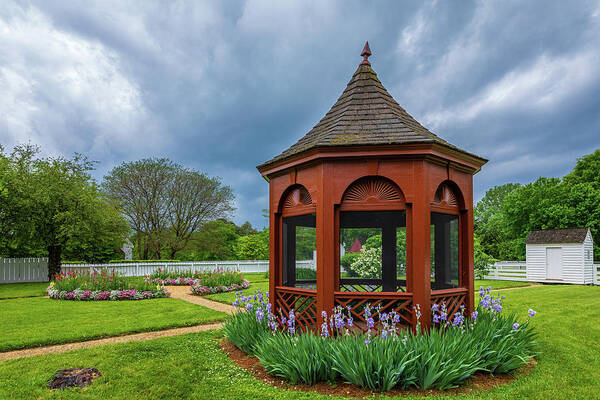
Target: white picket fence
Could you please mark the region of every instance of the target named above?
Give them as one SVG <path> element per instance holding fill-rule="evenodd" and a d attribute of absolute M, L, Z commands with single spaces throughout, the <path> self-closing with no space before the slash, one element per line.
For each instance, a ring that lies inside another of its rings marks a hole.
<path fill-rule="evenodd" d="M 0 258 L 0 283 L 35 282 L 48 282 L 48 258 Z"/>
<path fill-rule="evenodd" d="M 269 260 L 236 260 L 234 261 L 215 261 L 187 262 L 117 263 L 95 264 L 68 264 L 62 265 L 61 270 L 66 273 L 72 271 L 78 274 L 91 274 L 95 272 L 101 272 L 103 269 L 116 272 L 128 277 L 143 276 L 149 275 L 159 268 L 165 270 L 178 272 L 195 271 L 212 271 L 218 268 L 239 271 L 243 273 L 263 273 L 269 270 Z M 48 282 L 48 267 L 47 258 L 0 258 L 0 283 L 35 282 Z M 296 263 L 298 268 L 308 268 L 316 270 L 315 260 L 303 260 Z"/>
<path fill-rule="evenodd" d="M 514 261 L 502 261 L 495 264 L 493 268 L 487 276 L 485 276 L 485 279 L 503 280 L 520 281 L 527 281 L 526 262 Z M 600 264 L 594 264 L 594 270 L 593 281 L 594 285 L 600 285 Z"/>
<path fill-rule="evenodd" d="M 521 281 L 526 281 L 526 262 L 510 261 L 502 261 L 495 264 L 493 268 L 485 278 L 486 279 L 502 280 Z"/>
<path fill-rule="evenodd" d="M 94 272 L 99 272 L 103 269 L 112 270 L 129 277 L 149 275 L 158 268 L 179 272 L 190 271 L 211 271 L 219 268 L 235 270 L 245 273 L 259 273 L 268 271 L 269 265 L 268 260 L 252 260 L 250 261 L 214 261 L 192 262 L 162 263 L 119 263 L 97 264 L 68 264 L 61 266 L 64 272 L 73 271 L 79 274 L 90 274 Z M 47 258 L 0 258 L 0 283 L 35 282 L 48 282 L 48 267 Z M 501 280 L 526 281 L 526 262 L 502 261 L 497 263 L 485 278 Z M 314 260 L 297 261 L 297 268 L 309 268 L 315 270 L 316 266 Z M 600 264 L 594 264 L 594 285 L 600 285 Z"/>
<path fill-rule="evenodd" d="M 243 273 L 263 273 L 268 271 L 269 267 L 269 260 L 241 260 L 239 261 L 207 261 L 197 262 L 137 263 L 119 263 L 97 264 L 66 264 L 60 268 L 64 272 L 72 271 L 78 274 L 91 274 L 95 272 L 99 272 L 104 269 L 109 270 L 113 270 L 127 277 L 144 276 L 152 274 L 156 269 L 160 268 L 164 270 L 177 272 L 198 271 L 211 271 L 219 268 L 239 271 Z M 317 269 L 313 260 L 306 260 L 296 262 L 297 268 L 304 268 Z"/>

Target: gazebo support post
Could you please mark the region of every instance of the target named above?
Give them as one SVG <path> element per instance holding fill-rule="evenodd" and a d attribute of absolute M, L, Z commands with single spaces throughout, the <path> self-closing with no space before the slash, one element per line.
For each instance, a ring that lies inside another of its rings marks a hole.
<path fill-rule="evenodd" d="M 330 316 L 335 303 L 334 292 L 338 289 L 335 284 L 336 280 L 335 273 L 336 257 L 335 245 L 336 241 L 335 224 L 335 214 L 334 203 L 331 191 L 326 187 L 328 178 L 333 175 L 333 169 L 330 163 L 324 162 L 321 167 L 319 198 L 317 201 L 316 214 L 316 219 L 317 275 L 317 291 L 316 295 L 317 309 L 317 323 L 319 326 L 323 323 L 322 312 L 324 311 Z"/>
<path fill-rule="evenodd" d="M 281 235 L 279 227 L 279 221 L 281 217 L 276 215 L 271 208 L 269 215 L 269 239 L 270 243 L 269 252 L 269 302 L 275 307 L 276 290 L 275 287 L 281 284 L 281 270 L 280 266 L 282 265 L 280 257 L 279 257 L 281 245 Z M 270 190 L 270 196 L 272 191 Z"/>
<path fill-rule="evenodd" d="M 465 306 L 466 315 L 470 315 L 474 310 L 474 259 L 473 216 L 472 205 L 469 209 L 462 213 L 462 222 L 461 237 L 463 245 L 462 244 L 461 261 L 461 281 L 465 283 L 461 285 L 469 289 Z M 473 204 L 471 199 L 469 204 Z"/>
<path fill-rule="evenodd" d="M 410 236 L 411 240 L 407 244 L 410 248 L 411 261 L 408 264 L 408 269 L 412 270 L 407 276 L 407 290 L 413 293 L 413 306 L 420 305 L 421 315 L 420 322 L 423 329 L 427 329 L 431 324 L 431 284 L 430 273 L 431 269 L 430 265 L 430 208 L 429 204 L 430 200 L 426 195 L 426 189 L 428 182 L 425 165 L 422 161 L 415 164 L 415 181 L 423 183 L 416 190 L 411 209 L 411 216 L 410 227 L 406 226 L 411 232 Z M 414 326 L 416 326 L 416 316 Z"/>

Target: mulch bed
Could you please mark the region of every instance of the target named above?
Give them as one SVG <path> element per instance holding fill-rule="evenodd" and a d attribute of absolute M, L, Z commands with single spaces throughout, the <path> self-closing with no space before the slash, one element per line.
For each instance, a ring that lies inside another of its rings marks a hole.
<path fill-rule="evenodd" d="M 537 362 L 533 359 L 528 365 L 519 369 L 514 374 L 499 374 L 494 376 L 484 373 L 478 373 L 459 387 L 444 391 L 438 390 L 404 389 L 395 389 L 382 394 L 368 390 L 340 381 L 335 385 L 331 385 L 321 382 L 311 386 L 302 383 L 293 385 L 281 378 L 270 375 L 260 364 L 256 357 L 250 357 L 227 339 L 223 339 L 220 344 L 221 349 L 233 360 L 236 365 L 251 372 L 255 378 L 271 386 L 282 389 L 317 393 L 327 395 L 363 398 L 379 394 L 383 396 L 420 396 L 455 395 L 487 391 L 499 386 L 504 385 L 516 380 L 515 375 L 522 374 L 527 375 Z"/>
<path fill-rule="evenodd" d="M 48 384 L 49 389 L 59 389 L 63 390 L 69 387 L 85 387 L 91 384 L 93 379 L 102 375 L 97 369 L 92 367 L 93 368 L 75 368 L 65 369 L 57 371 L 53 379 Z"/>

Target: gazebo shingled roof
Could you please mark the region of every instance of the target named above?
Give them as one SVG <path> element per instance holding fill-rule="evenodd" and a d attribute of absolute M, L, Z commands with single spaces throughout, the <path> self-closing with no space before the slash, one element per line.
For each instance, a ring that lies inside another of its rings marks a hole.
<path fill-rule="evenodd" d="M 279 155 L 257 167 L 262 169 L 272 164 L 308 150 L 321 147 L 372 145 L 395 145 L 430 143 L 435 143 L 485 161 L 480 157 L 462 150 L 439 137 L 423 126 L 404 110 L 387 91 L 378 78 L 367 59 L 371 53 L 367 43 L 362 55 L 366 57 L 356 71 L 342 94 L 326 115 L 303 137 L 297 142 Z"/>

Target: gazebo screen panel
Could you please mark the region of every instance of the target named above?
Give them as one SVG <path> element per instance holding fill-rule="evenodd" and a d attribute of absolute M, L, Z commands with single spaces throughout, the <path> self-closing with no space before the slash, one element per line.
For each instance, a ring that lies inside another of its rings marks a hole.
<path fill-rule="evenodd" d="M 456 288 L 460 287 L 460 283 L 459 228 L 459 215 L 433 212 L 431 214 L 431 286 L 432 290 L 438 290 Z"/>
<path fill-rule="evenodd" d="M 363 247 L 366 243 L 370 248 L 381 248 L 381 266 L 368 276 L 356 277 L 348 277 L 340 271 L 340 291 L 355 292 L 386 292 L 405 291 L 406 283 L 405 274 L 403 274 L 406 255 L 406 220 L 405 211 L 400 210 L 396 211 L 353 211 L 340 213 L 340 237 L 343 244 L 350 250 L 350 241 L 353 245 L 357 239 Z"/>
<path fill-rule="evenodd" d="M 314 261 L 314 253 L 316 250 L 316 218 L 314 214 L 308 214 L 299 216 L 285 217 L 282 221 L 282 246 L 283 252 L 282 275 L 282 282 L 283 286 L 316 290 L 316 271 Z"/>

